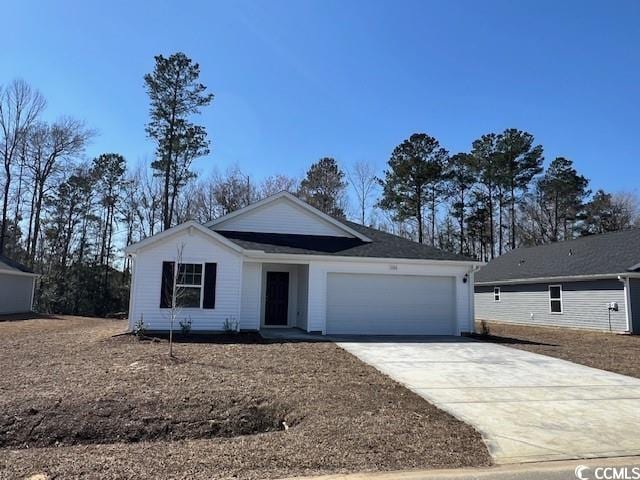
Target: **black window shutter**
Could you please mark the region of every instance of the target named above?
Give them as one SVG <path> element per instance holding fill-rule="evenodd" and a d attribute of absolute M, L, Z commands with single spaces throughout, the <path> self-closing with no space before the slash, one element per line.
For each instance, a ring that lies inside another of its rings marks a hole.
<path fill-rule="evenodd" d="M 204 288 L 203 309 L 215 309 L 216 286 L 217 266 L 216 263 L 205 263 L 204 280 Z"/>
<path fill-rule="evenodd" d="M 174 266 L 174 262 L 169 261 L 165 261 L 162 265 L 161 293 L 160 308 L 170 308 L 173 294 L 173 286 Z"/>

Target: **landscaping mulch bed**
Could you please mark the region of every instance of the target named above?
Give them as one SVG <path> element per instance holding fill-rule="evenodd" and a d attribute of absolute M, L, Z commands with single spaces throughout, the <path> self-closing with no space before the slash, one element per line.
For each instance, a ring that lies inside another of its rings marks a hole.
<path fill-rule="evenodd" d="M 489 335 L 474 335 L 475 338 L 502 344 L 511 347 L 559 358 L 592 367 L 640 378 L 640 336 L 546 327 L 537 327 L 485 322 L 489 330 Z M 481 332 L 481 327 L 478 323 L 476 330 Z"/>
<path fill-rule="evenodd" d="M 330 342 L 268 342 L 253 334 L 180 339 L 174 346 L 176 359 L 169 359 L 167 340 L 139 341 L 128 335 L 117 335 L 125 329 L 124 321 L 71 317 L 29 319 L 0 323 L 0 478 L 22 478 L 37 474 L 59 479 L 90 478 L 260 479 L 329 473 L 489 465 L 490 458 L 479 434 L 471 427 L 446 414 Z"/>

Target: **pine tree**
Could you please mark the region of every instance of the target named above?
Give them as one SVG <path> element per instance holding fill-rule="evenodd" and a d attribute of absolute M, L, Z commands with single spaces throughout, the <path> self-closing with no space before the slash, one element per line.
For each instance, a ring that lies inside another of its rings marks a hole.
<path fill-rule="evenodd" d="M 556 241 L 562 238 L 566 239 L 570 236 L 568 231 L 570 222 L 574 222 L 583 205 L 584 199 L 591 193 L 588 189 L 589 180 L 577 173 L 572 161 L 563 157 L 557 157 L 550 164 L 542 178 L 538 181 L 537 186 L 540 192 L 540 206 L 550 227 L 548 241 Z"/>
<path fill-rule="evenodd" d="M 306 174 L 305 178 L 301 181 L 298 193 L 301 198 L 311 205 L 323 212 L 331 216 L 343 218 L 345 215 L 343 204 L 345 197 L 345 191 L 348 184 L 344 180 L 345 174 L 340 168 L 336 160 L 330 157 L 324 157 L 310 167 Z"/>
<path fill-rule="evenodd" d="M 459 240 L 458 250 L 460 254 L 464 254 L 466 241 L 465 234 L 465 227 L 469 198 L 471 191 L 477 180 L 477 169 L 473 155 L 466 153 L 460 153 L 451 156 L 447 165 L 447 177 L 448 187 L 447 194 L 451 201 L 451 213 L 457 219 Z"/>
<path fill-rule="evenodd" d="M 502 185 L 508 193 L 507 201 L 510 212 L 510 234 L 509 241 L 511 249 L 516 249 L 516 205 L 527 190 L 533 178 L 542 171 L 543 149 L 541 145 L 533 146 L 534 137 L 530 134 L 516 129 L 508 129 L 497 136 L 496 143 L 501 170 L 498 174 Z"/>
<path fill-rule="evenodd" d="M 448 153 L 435 138 L 423 133 L 416 133 L 395 148 L 388 163 L 388 168 L 384 173 L 384 179 L 380 181 L 383 188 L 382 197 L 379 203 L 380 207 L 393 212 L 395 221 L 415 220 L 417 225 L 419 243 L 424 243 L 424 209 L 430 209 L 432 223 L 431 242 L 435 244 L 435 228 L 437 203 L 444 192 L 444 168 L 448 158 Z"/>
<path fill-rule="evenodd" d="M 495 223 L 494 218 L 495 202 L 500 182 L 500 159 L 496 144 L 498 135 L 491 133 L 482 136 L 481 138 L 474 141 L 472 145 L 472 154 L 474 158 L 474 164 L 477 170 L 478 183 L 482 190 L 482 194 L 487 211 L 486 212 L 488 227 L 487 237 L 489 245 L 489 253 L 488 258 L 494 258 L 496 253 L 495 246 Z"/>
<path fill-rule="evenodd" d="M 213 99 L 213 94 L 206 93 L 206 87 L 199 82 L 200 67 L 183 53 L 176 53 L 166 58 L 161 55 L 155 56 L 155 70 L 144 77 L 151 104 L 150 114 L 151 118 L 146 128 L 147 134 L 157 142 L 157 159 L 150 165 L 163 179 L 162 214 L 163 229 L 170 228 L 173 220 L 175 204 L 180 189 L 194 174 L 190 169 L 193 159 L 209 154 L 209 144 L 205 127 L 190 123 L 190 117 L 199 113 L 201 108 L 210 104 Z"/>

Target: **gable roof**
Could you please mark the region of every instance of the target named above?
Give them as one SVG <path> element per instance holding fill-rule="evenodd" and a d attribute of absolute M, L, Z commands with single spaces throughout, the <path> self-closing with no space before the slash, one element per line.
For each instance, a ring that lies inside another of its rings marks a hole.
<path fill-rule="evenodd" d="M 212 228 L 229 220 L 253 211 L 257 209 L 281 199 L 285 199 L 291 202 L 297 206 L 311 213 L 317 217 L 322 221 L 330 224 L 348 234 L 365 242 L 372 241 L 367 236 L 349 226 L 347 222 L 339 220 L 328 215 L 296 197 L 296 196 L 286 191 L 282 191 L 252 204 L 211 221 L 204 225 L 217 231 L 217 228 Z"/>
<path fill-rule="evenodd" d="M 369 239 L 368 243 L 357 238 L 308 235 L 226 231 L 217 232 L 247 250 L 258 250 L 266 253 L 335 256 L 410 259 L 475 262 L 475 260 L 456 254 L 444 251 L 437 248 L 415 242 L 395 235 L 351 222 L 344 221 L 345 225 Z"/>
<path fill-rule="evenodd" d="M 585 276 L 613 276 L 630 272 L 640 272 L 640 229 L 636 228 L 627 230 L 583 237 L 573 240 L 558 242 L 540 246 L 515 249 L 493 260 L 477 272 L 475 276 L 476 283 L 493 283 L 501 281 L 511 281 L 533 279 L 578 277 Z"/>
<path fill-rule="evenodd" d="M 33 271 L 26 266 L 1 254 L 0 255 L 0 273 L 18 273 L 31 274 L 36 275 Z"/>
<path fill-rule="evenodd" d="M 311 209 L 316 213 L 331 220 L 333 224 L 350 233 L 353 236 L 339 236 L 294 234 L 219 230 L 215 229 L 222 219 L 228 219 L 233 213 L 203 225 L 194 221 L 189 221 L 166 230 L 128 246 L 124 251 L 128 254 L 133 254 L 145 247 L 168 238 L 182 231 L 193 228 L 232 249 L 240 253 L 261 252 L 268 254 L 309 255 L 363 258 L 379 258 L 452 261 L 479 264 L 483 263 L 467 257 L 415 242 L 411 240 L 345 220 L 337 220 L 308 205 L 287 192 L 281 192 L 265 200 L 285 197 Z"/>
<path fill-rule="evenodd" d="M 228 247 L 238 252 L 242 252 L 242 248 L 235 243 L 226 239 L 217 232 L 208 228 L 197 222 L 193 221 L 188 221 L 153 235 L 126 247 L 124 251 L 128 254 L 132 254 L 145 247 L 174 235 L 178 233 L 192 228 L 206 235 Z"/>

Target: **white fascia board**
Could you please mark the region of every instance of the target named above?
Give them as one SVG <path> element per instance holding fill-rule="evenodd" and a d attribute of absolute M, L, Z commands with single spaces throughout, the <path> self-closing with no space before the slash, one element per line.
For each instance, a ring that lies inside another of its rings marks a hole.
<path fill-rule="evenodd" d="M 602 274 L 567 276 L 541 277 L 505 280 L 500 280 L 480 282 L 476 281 L 474 285 L 481 286 L 501 285 L 514 284 L 527 284 L 553 282 L 573 282 L 610 279 L 616 279 L 619 277 L 640 278 L 640 273 L 624 272 L 626 273 Z"/>
<path fill-rule="evenodd" d="M 310 212 L 338 228 L 363 241 L 368 242 L 373 241 L 368 237 L 360 233 L 348 226 L 310 205 L 288 192 L 282 191 L 245 207 L 218 218 L 204 224 L 205 227 L 211 227 L 226 222 L 226 221 L 254 210 L 282 198 L 286 198 L 298 206 Z"/>
<path fill-rule="evenodd" d="M 38 278 L 42 276 L 41 274 L 33 273 L 29 272 L 25 272 L 17 270 L 12 270 L 0 269 L 0 274 L 7 275 L 23 276 L 30 277 L 34 277 Z"/>
<path fill-rule="evenodd" d="M 381 257 L 367 257 L 345 256 L 289 254 L 266 253 L 262 251 L 252 250 L 244 250 L 246 261 L 274 261 L 286 263 L 307 263 L 315 261 L 332 262 L 378 263 L 407 264 L 471 267 L 480 266 L 484 265 L 484 262 L 425 259 L 389 258 Z"/>
<path fill-rule="evenodd" d="M 128 255 L 132 255 L 144 248 L 161 241 L 166 240 L 173 236 L 186 230 L 193 229 L 207 236 L 238 253 L 243 253 L 244 249 L 238 245 L 216 232 L 194 221 L 188 221 L 147 238 L 139 242 L 132 244 L 125 248 L 125 253 Z"/>

